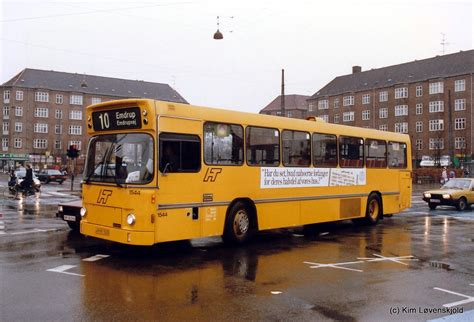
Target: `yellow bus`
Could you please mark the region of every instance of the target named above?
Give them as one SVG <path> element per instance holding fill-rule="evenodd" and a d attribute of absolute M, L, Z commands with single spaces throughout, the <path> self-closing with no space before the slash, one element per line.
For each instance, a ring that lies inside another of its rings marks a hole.
<path fill-rule="evenodd" d="M 409 135 L 327 123 L 317 118 L 303 120 L 209 108 L 154 100 L 134 99 L 111 101 L 87 107 L 87 128 L 91 138 L 89 142 L 83 180 L 83 200 L 81 234 L 132 245 L 151 245 L 156 243 L 222 235 L 225 242 L 244 243 L 257 231 L 352 219 L 374 225 L 385 215 L 396 213 L 411 206 L 411 151 Z"/>

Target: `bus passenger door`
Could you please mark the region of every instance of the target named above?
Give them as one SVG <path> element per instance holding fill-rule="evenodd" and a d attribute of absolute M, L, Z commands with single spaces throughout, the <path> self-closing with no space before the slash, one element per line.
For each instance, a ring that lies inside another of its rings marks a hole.
<path fill-rule="evenodd" d="M 400 206 L 402 209 L 411 207 L 412 184 L 411 172 L 412 171 L 406 170 L 401 170 L 399 173 L 399 178 L 400 200 Z"/>
<path fill-rule="evenodd" d="M 159 122 L 158 155 L 159 161 L 158 165 L 159 171 L 158 183 L 159 187 L 157 219 L 155 223 L 155 242 L 161 242 L 188 239 L 200 237 L 202 215 L 198 204 L 202 202 L 201 173 L 201 141 L 202 123 L 196 120 L 180 119 L 162 116 Z"/>

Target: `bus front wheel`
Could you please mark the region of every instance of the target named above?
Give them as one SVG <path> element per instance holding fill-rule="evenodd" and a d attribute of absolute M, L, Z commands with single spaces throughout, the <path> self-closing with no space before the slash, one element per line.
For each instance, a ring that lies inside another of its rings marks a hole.
<path fill-rule="evenodd" d="M 241 244 L 249 240 L 252 234 L 252 214 L 250 209 L 244 202 L 238 201 L 232 206 L 227 215 L 226 221 L 225 225 L 223 238 L 224 242 L 234 244 Z"/>

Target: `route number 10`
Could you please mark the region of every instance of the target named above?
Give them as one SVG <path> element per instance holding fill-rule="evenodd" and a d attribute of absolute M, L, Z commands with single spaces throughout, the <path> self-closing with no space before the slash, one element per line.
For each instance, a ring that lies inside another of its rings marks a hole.
<path fill-rule="evenodd" d="M 110 126 L 109 114 L 107 113 L 102 113 L 104 114 L 100 114 L 98 117 L 100 120 L 101 125 L 101 129 L 108 129 Z"/>

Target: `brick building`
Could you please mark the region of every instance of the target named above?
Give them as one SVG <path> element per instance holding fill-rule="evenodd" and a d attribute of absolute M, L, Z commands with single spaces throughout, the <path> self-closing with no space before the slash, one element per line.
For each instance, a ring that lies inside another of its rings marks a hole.
<path fill-rule="evenodd" d="M 305 119 L 307 115 L 307 100 L 310 96 L 300 95 L 285 95 L 285 116 L 293 118 L 301 118 Z M 276 98 L 269 104 L 258 113 L 262 114 L 273 115 L 281 116 L 281 95 Z"/>
<path fill-rule="evenodd" d="M 85 122 L 85 109 L 88 105 L 114 99 L 135 98 L 149 98 L 182 103 L 187 103 L 183 97 L 168 85 L 164 84 L 87 75 L 32 69 L 25 69 L 2 85 L 0 91 L 3 95 L 2 122 L 2 149 L 0 153 L 0 168 L 6 170 L 29 161 L 35 166 L 39 167 L 56 164 L 63 165 L 67 162 L 66 152 L 70 145 L 76 144 L 81 151 L 85 148 L 88 140 Z M 79 162 L 83 161 L 84 155 L 81 155 Z"/>
<path fill-rule="evenodd" d="M 473 81 L 474 65 L 474 49 L 451 54 L 365 71 L 359 66 L 354 66 L 351 74 L 337 77 L 308 99 L 308 114 L 324 118 L 327 122 L 407 133 L 412 137 L 413 161 L 418 161 L 425 155 L 438 158 L 442 155 L 451 155 L 457 165 L 471 158 L 474 151 Z"/>

